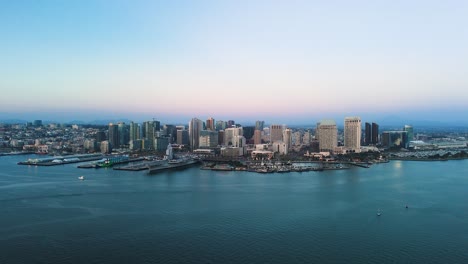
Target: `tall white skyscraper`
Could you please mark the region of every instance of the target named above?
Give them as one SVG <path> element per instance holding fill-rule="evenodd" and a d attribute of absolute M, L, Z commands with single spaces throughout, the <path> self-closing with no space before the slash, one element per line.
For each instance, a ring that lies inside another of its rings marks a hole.
<path fill-rule="evenodd" d="M 356 151 L 356 152 L 360 151 L 361 133 L 362 128 L 361 127 L 361 121 L 360 117 L 346 117 L 344 121 L 344 146 L 347 150 Z"/>
<path fill-rule="evenodd" d="M 199 141 L 200 133 L 203 129 L 203 121 L 197 118 L 192 118 L 190 122 L 189 123 L 189 143 L 192 150 L 192 151 L 199 148 Z"/>
<path fill-rule="evenodd" d="M 322 120 L 318 125 L 317 129 L 317 133 L 319 140 L 319 145 L 320 151 L 331 152 L 335 151 L 334 150 L 336 146 L 337 148 L 337 128 L 336 124 L 334 120 Z"/>
<path fill-rule="evenodd" d="M 283 142 L 286 144 L 286 148 L 289 150 L 292 146 L 292 130 L 290 129 L 284 129 L 283 132 Z"/>

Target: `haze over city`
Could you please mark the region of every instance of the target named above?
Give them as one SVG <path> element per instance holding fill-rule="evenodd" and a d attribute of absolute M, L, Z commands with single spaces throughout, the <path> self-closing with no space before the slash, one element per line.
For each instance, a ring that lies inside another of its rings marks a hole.
<path fill-rule="evenodd" d="M 325 118 L 333 118 L 340 122 L 344 116 L 355 115 L 379 121 L 386 118 L 404 123 L 419 120 L 466 124 L 468 89 L 468 30 L 468 3 L 464 1 L 360 1 L 356 2 L 342 1 L 184 1 L 168 2 L 146 1 L 11 1 L 0 4 L 0 58 L 0 89 L 0 119 L 39 119 L 55 121 L 114 119 L 124 118 L 146 120 L 154 117 L 164 121 L 186 122 L 193 116 L 252 121 L 258 119 L 291 124 L 307 124 Z"/>

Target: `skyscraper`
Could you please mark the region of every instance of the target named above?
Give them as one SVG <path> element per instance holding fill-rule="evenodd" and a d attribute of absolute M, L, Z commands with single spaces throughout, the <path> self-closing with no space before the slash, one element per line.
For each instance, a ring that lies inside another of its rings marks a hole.
<path fill-rule="evenodd" d="M 414 140 L 414 136 L 413 127 L 410 125 L 405 125 L 403 131 L 406 131 L 407 133 L 407 138 L 408 142 L 412 141 Z"/>
<path fill-rule="evenodd" d="M 109 142 L 111 146 L 111 148 L 119 148 L 120 146 L 120 141 L 119 134 L 118 125 L 112 124 L 114 123 L 109 123 L 108 136 Z"/>
<path fill-rule="evenodd" d="M 337 128 L 336 124 L 334 120 L 322 120 L 318 125 L 317 129 L 317 133 L 319 140 L 319 145 L 320 151 L 329 152 L 333 152 L 335 148 L 338 144 L 337 135 Z"/>
<path fill-rule="evenodd" d="M 282 141 L 286 144 L 286 148 L 289 150 L 292 146 L 292 130 L 290 129 L 284 129 L 283 132 Z"/>
<path fill-rule="evenodd" d="M 371 141 L 373 145 L 375 145 L 379 143 L 379 125 L 376 123 L 372 123 L 372 136 Z"/>
<path fill-rule="evenodd" d="M 273 143 L 277 141 L 282 141 L 283 139 L 283 134 L 284 126 L 282 125 L 277 125 L 273 124 L 275 125 L 270 125 L 270 143 Z"/>
<path fill-rule="evenodd" d="M 255 128 L 254 126 L 246 126 L 242 127 L 243 129 L 243 136 L 247 139 L 245 140 L 249 140 L 253 137 Z"/>
<path fill-rule="evenodd" d="M 190 122 L 189 123 L 189 143 L 192 151 L 199 148 L 199 143 L 200 131 L 203 130 L 203 121 L 197 118 L 192 118 Z"/>
<path fill-rule="evenodd" d="M 364 141 L 366 145 L 368 145 L 372 144 L 372 127 L 370 123 L 366 122 L 365 125 L 365 137 Z"/>
<path fill-rule="evenodd" d="M 347 150 L 356 151 L 360 151 L 361 131 L 362 130 L 361 125 L 361 121 L 360 117 L 346 117 L 344 121 L 345 122 L 344 129 L 344 146 Z"/>
<path fill-rule="evenodd" d="M 119 122 L 118 125 L 119 143 L 120 146 L 125 145 L 127 145 L 129 141 L 129 132 L 127 127 L 124 122 Z"/>
<path fill-rule="evenodd" d="M 214 131 L 215 129 L 215 122 L 214 118 L 211 117 L 207 119 L 206 122 L 206 130 L 209 130 Z"/>
<path fill-rule="evenodd" d="M 255 145 L 263 143 L 262 142 L 261 138 L 262 136 L 262 131 L 260 130 L 255 130 L 254 133 L 254 143 Z"/>
<path fill-rule="evenodd" d="M 135 140 L 141 139 L 140 138 L 140 127 L 138 123 L 131 122 L 130 125 L 129 131 L 130 137 L 130 141 Z"/>
<path fill-rule="evenodd" d="M 155 129 L 156 124 L 155 121 L 147 121 L 143 123 L 144 134 L 145 142 L 145 148 L 147 149 L 154 150 L 155 148 L 154 142 L 155 138 L 155 133 L 156 127 Z"/>
<path fill-rule="evenodd" d="M 264 121 L 256 121 L 255 128 L 257 130 L 263 130 L 264 126 Z"/>

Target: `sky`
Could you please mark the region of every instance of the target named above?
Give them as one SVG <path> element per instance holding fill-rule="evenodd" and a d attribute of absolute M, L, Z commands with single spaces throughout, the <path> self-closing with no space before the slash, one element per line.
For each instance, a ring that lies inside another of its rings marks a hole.
<path fill-rule="evenodd" d="M 55 0 L 0 0 L 0 119 L 82 120 L 87 121 L 110 118 L 144 119 L 155 118 L 162 120 L 188 121 L 191 117 L 242 120 L 265 120 L 284 123 L 313 123 L 322 119 L 358 116 L 364 119 L 400 118 L 403 122 L 412 120 L 467 122 L 468 102 L 468 1 L 377 1 L 284 1 L 236 0 L 191 1 Z"/>

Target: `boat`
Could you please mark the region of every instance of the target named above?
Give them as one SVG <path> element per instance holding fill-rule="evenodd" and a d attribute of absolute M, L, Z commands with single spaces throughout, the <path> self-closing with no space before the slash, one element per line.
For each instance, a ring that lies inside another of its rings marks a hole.
<path fill-rule="evenodd" d="M 150 166 L 148 169 L 148 174 L 153 174 L 164 171 L 168 170 L 183 169 L 193 166 L 201 162 L 199 160 L 187 159 L 182 159 L 180 160 L 174 160 L 169 161 L 164 164 L 159 164 L 155 166 Z"/>
<path fill-rule="evenodd" d="M 80 180 L 84 180 L 84 176 L 79 176 L 78 179 Z"/>
<path fill-rule="evenodd" d="M 378 209 L 377 214 L 377 216 L 381 216 L 381 211 L 382 210 Z"/>

